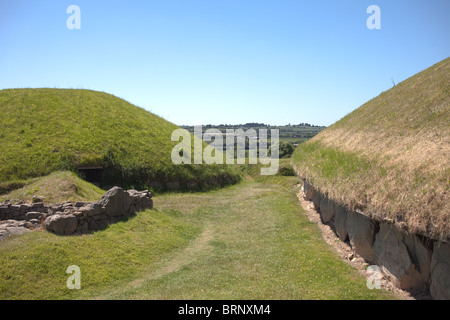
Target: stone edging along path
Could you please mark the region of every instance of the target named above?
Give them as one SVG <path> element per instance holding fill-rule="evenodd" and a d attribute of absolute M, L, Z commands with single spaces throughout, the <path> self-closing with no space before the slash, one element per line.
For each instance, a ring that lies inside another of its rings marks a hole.
<path fill-rule="evenodd" d="M 27 233 L 34 230 L 38 230 L 43 228 L 58 235 L 79 235 L 103 229 L 109 224 L 114 223 L 132 216 L 135 212 L 153 208 L 152 194 L 148 191 L 124 190 L 119 187 L 113 187 L 105 193 L 99 201 L 89 202 L 67 202 L 47 205 L 41 202 L 30 204 L 14 204 L 9 201 L 0 203 L 0 241 L 10 235 Z"/>
<path fill-rule="evenodd" d="M 330 226 L 341 241 L 349 243 L 351 249 L 369 265 L 377 265 L 380 269 L 384 278 L 397 288 L 411 292 L 428 291 L 433 299 L 450 299 L 450 244 L 418 235 L 408 233 L 387 222 L 381 222 L 370 219 L 362 212 L 357 212 L 350 210 L 324 195 L 304 179 L 303 194 L 305 200 L 312 201 L 313 207 L 320 216 L 321 222 Z"/>

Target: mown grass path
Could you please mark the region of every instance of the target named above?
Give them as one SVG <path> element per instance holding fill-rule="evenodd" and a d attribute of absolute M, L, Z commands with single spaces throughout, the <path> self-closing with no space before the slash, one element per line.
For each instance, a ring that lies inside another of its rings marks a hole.
<path fill-rule="evenodd" d="M 340 260 L 337 254 L 322 240 L 319 229 L 303 214 L 294 191 L 295 178 L 275 177 L 262 181 L 246 181 L 234 186 L 206 193 L 180 194 L 168 194 L 155 197 L 155 211 L 146 211 L 127 221 L 112 225 L 108 229 L 83 237 L 58 237 L 41 231 L 8 240 L 0 246 L 0 298 L 32 298 L 31 293 L 42 299 L 287 299 L 388 299 L 394 297 L 385 291 L 368 289 L 364 278 L 353 268 Z M 71 264 L 79 264 L 82 274 L 81 290 L 68 290 L 65 286 L 68 275 L 63 272 Z M 45 251 L 46 259 L 40 257 Z"/>
<path fill-rule="evenodd" d="M 275 180 L 264 183 L 250 182 L 243 183 L 237 186 L 205 194 L 179 194 L 162 196 L 155 199 L 157 209 L 166 212 L 188 224 L 194 224 L 202 228 L 198 236 L 186 247 L 177 251 L 161 260 L 159 264 L 148 270 L 143 275 L 109 294 L 106 298 L 136 299 L 385 299 L 390 297 L 386 292 L 369 290 L 364 279 L 356 271 L 340 260 L 336 253 L 322 240 L 318 228 L 304 216 L 296 198 L 293 186 L 295 178 L 278 178 L 278 185 Z"/>

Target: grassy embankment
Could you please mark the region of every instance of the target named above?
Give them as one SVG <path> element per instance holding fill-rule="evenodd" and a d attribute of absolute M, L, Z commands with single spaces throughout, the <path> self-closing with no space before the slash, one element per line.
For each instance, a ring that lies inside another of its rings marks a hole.
<path fill-rule="evenodd" d="M 325 194 L 352 209 L 359 208 L 376 219 L 390 221 L 409 231 L 424 234 L 439 239 L 449 239 L 450 233 L 450 160 L 450 57 L 406 80 L 368 102 L 296 149 L 293 156 L 293 164 L 300 175 L 308 180 Z"/>

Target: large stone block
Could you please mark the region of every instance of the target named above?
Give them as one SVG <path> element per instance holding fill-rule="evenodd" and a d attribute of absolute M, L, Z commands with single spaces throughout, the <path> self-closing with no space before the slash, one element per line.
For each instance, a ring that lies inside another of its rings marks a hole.
<path fill-rule="evenodd" d="M 374 252 L 372 246 L 375 240 L 376 226 L 375 222 L 361 214 L 357 212 L 351 211 L 347 211 L 347 229 L 350 242 L 351 246 L 355 251 L 359 255 L 370 263 L 374 263 Z"/>
<path fill-rule="evenodd" d="M 32 204 L 31 205 L 31 209 L 34 211 L 39 211 L 37 210 L 45 207 L 43 202 L 37 202 Z"/>
<path fill-rule="evenodd" d="M 10 210 L 13 214 L 13 216 L 16 215 L 20 215 L 21 213 L 21 205 L 10 205 Z"/>
<path fill-rule="evenodd" d="M 131 199 L 130 213 L 147 209 L 152 209 L 153 206 L 152 195 L 148 190 L 141 191 L 131 190 L 126 190 L 129 195 Z"/>
<path fill-rule="evenodd" d="M 49 207 L 48 207 L 47 211 L 49 215 L 52 215 L 59 211 L 62 212 L 63 210 L 63 206 L 59 204 L 54 204 L 56 205 L 53 205 Z"/>
<path fill-rule="evenodd" d="M 31 211 L 31 212 L 26 213 L 26 220 L 28 221 L 34 219 L 36 219 L 40 221 L 41 220 L 44 218 L 44 213 L 39 212 L 35 212 Z"/>
<path fill-rule="evenodd" d="M 394 225 L 382 222 L 373 247 L 376 258 L 376 262 L 380 267 L 384 275 L 397 287 L 403 289 L 426 289 L 430 272 L 430 260 L 431 256 L 426 247 L 421 244 L 419 240 L 412 235 L 407 235 L 397 229 Z"/>
<path fill-rule="evenodd" d="M 27 233 L 28 233 L 31 231 L 26 228 L 22 226 L 9 226 L 11 227 L 7 227 L 8 235 L 21 235 Z"/>
<path fill-rule="evenodd" d="M 89 203 L 84 207 L 87 208 L 90 210 L 92 210 L 92 215 L 97 215 L 105 213 L 102 207 L 97 201 Z"/>
<path fill-rule="evenodd" d="M 0 205 L 0 214 L 5 214 L 5 215 L 9 213 L 10 211 L 10 209 L 8 205 Z"/>
<path fill-rule="evenodd" d="M 313 205 L 315 210 L 320 210 L 320 203 L 322 199 L 322 194 L 316 190 L 315 190 L 313 194 L 313 198 L 312 199 Z"/>
<path fill-rule="evenodd" d="M 313 200 L 314 190 L 313 186 L 310 184 L 305 180 L 304 179 L 303 192 L 304 190 L 304 195 L 306 200 L 311 201 Z"/>
<path fill-rule="evenodd" d="M 22 215 L 26 215 L 28 212 L 32 211 L 31 206 L 32 205 L 26 204 L 22 204 L 20 205 L 21 209 L 21 213 Z"/>
<path fill-rule="evenodd" d="M 123 190 L 122 188 L 118 187 L 113 187 L 104 194 L 98 204 L 105 209 L 107 215 L 112 217 L 125 216 L 129 215 L 129 208 L 131 204 L 131 199 L 128 193 Z"/>
<path fill-rule="evenodd" d="M 348 239 L 347 222 L 347 210 L 344 206 L 337 204 L 335 206 L 335 229 L 338 236 L 342 241 L 346 241 Z"/>
<path fill-rule="evenodd" d="M 420 275 L 419 284 L 418 288 L 428 288 L 430 283 L 431 267 L 431 263 L 432 251 L 429 245 L 423 243 L 419 237 L 413 234 L 404 234 L 404 242 L 407 248 L 412 262 L 415 266 Z"/>
<path fill-rule="evenodd" d="M 335 214 L 335 204 L 333 200 L 325 196 L 324 195 L 320 201 L 320 212 L 321 218 L 324 223 L 328 223 L 329 222 L 334 218 Z"/>
<path fill-rule="evenodd" d="M 439 300 L 450 300 L 450 245 L 445 243 L 438 242 L 434 244 L 432 257 L 431 262 L 431 277 L 430 292 L 433 298 Z"/>
<path fill-rule="evenodd" d="M 44 223 L 45 229 L 56 234 L 61 235 L 70 235 L 74 233 L 77 228 L 78 223 L 77 219 L 74 215 L 70 214 L 66 215 L 58 214 L 54 214 L 46 219 Z"/>

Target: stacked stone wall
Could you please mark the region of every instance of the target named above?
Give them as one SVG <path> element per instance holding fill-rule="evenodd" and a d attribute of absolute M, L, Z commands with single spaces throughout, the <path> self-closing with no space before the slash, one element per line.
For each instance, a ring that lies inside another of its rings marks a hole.
<path fill-rule="evenodd" d="M 135 214 L 135 212 L 153 208 L 152 194 L 148 191 L 124 190 L 119 187 L 113 187 L 104 194 L 101 200 L 92 202 L 70 202 L 51 204 L 45 204 L 41 202 L 29 204 L 10 201 L 0 203 L 0 240 L 12 234 L 20 234 L 35 230 L 44 228 L 49 231 L 61 235 L 66 235 L 83 234 L 102 229 L 108 225 L 127 218 Z"/>

